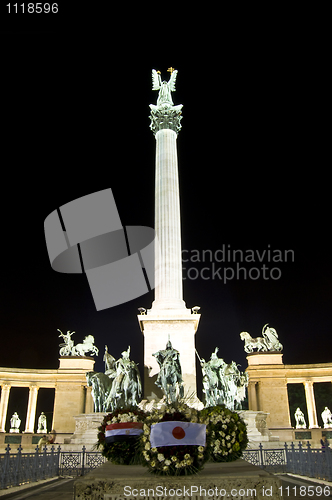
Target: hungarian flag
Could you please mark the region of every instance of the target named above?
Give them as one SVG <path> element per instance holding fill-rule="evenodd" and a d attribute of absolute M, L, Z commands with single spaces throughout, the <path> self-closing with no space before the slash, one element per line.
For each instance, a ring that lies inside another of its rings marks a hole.
<path fill-rule="evenodd" d="M 166 422 L 162 422 L 152 425 L 151 430 L 150 439 L 151 447 L 156 447 L 180 445 L 198 445 L 205 446 L 206 440 L 206 425 L 202 424 L 178 421 L 170 421 Z"/>
<path fill-rule="evenodd" d="M 122 423 L 117 423 L 111 424 L 106 426 L 105 433 L 105 439 L 106 443 L 113 443 L 113 442 L 126 440 L 129 438 L 135 438 L 140 435 L 143 431 L 143 422 L 124 422 Z"/>

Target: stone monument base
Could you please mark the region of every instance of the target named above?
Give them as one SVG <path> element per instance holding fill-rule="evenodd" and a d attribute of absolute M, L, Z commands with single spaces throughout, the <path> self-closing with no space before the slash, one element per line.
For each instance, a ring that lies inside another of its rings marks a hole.
<path fill-rule="evenodd" d="M 95 412 L 93 413 L 89 413 L 81 414 L 74 416 L 75 422 L 75 431 L 73 435 L 69 438 L 65 439 L 65 444 L 84 445 L 88 449 L 97 444 L 98 439 L 97 437 L 98 433 L 98 429 L 107 413 L 99 413 Z"/>
<path fill-rule="evenodd" d="M 279 441 L 279 436 L 272 436 L 272 433 L 267 427 L 266 419 L 269 414 L 266 412 L 261 411 L 245 410 L 236 411 L 245 422 L 247 426 L 247 431 L 249 443 L 251 445 L 268 441 Z"/>
<path fill-rule="evenodd" d="M 116 465 L 108 462 L 75 481 L 74 486 L 74 500 L 119 500 L 156 499 L 171 500 L 184 499 L 197 500 L 201 498 L 207 498 L 211 500 L 223 498 L 231 499 L 265 500 L 267 496 L 270 499 L 281 499 L 280 492 L 281 480 L 276 476 L 265 471 L 241 459 L 233 462 L 225 463 L 211 463 L 205 464 L 204 468 L 198 475 L 182 476 L 164 476 L 152 475 L 145 467 Z"/>

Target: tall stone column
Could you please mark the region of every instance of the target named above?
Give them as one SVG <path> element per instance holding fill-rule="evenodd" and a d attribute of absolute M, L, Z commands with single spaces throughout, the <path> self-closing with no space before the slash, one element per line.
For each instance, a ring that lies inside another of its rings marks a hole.
<path fill-rule="evenodd" d="M 183 298 L 182 275 L 181 234 L 180 208 L 177 151 L 176 147 L 177 133 L 171 129 L 160 129 L 155 133 L 156 143 L 156 167 L 155 190 L 155 229 L 160 247 L 160 253 L 156 252 L 155 277 L 157 285 L 155 289 L 155 299 L 152 305 L 153 309 L 185 309 Z"/>
<path fill-rule="evenodd" d="M 2 384 L 2 388 L 0 406 L 0 432 L 5 432 L 5 429 L 7 414 L 9 397 L 11 388 L 10 384 Z"/>
<path fill-rule="evenodd" d="M 319 428 L 318 424 L 317 417 L 315 400 L 313 386 L 313 382 L 311 381 L 305 381 L 304 383 L 305 393 L 307 408 L 309 423 L 309 428 Z"/>
<path fill-rule="evenodd" d="M 175 90 L 175 80 L 177 72 L 170 68 L 172 75 L 169 82 L 162 82 L 155 71 L 153 79 L 153 90 L 160 90 L 156 106 L 151 104 L 150 127 L 155 136 L 156 141 L 155 180 L 155 228 L 158 244 L 156 248 L 155 267 L 155 299 L 150 310 L 146 313 L 138 316 L 140 327 L 144 336 L 144 397 L 148 399 L 157 399 L 163 396 L 162 391 L 154 384 L 160 368 L 153 354 L 166 348 L 166 344 L 170 339 L 173 348 L 179 351 L 185 395 L 190 394 L 196 395 L 196 369 L 195 336 L 200 318 L 200 314 L 193 314 L 191 309 L 187 309 L 183 297 L 182 274 L 181 233 L 180 202 L 178 173 L 177 136 L 181 128 L 180 122 L 182 118 L 182 105 L 174 106 L 170 92 Z"/>
<path fill-rule="evenodd" d="M 29 392 L 28 407 L 26 420 L 26 424 L 25 433 L 34 433 L 35 418 L 36 414 L 37 399 L 39 387 L 34 385 L 29 387 Z"/>

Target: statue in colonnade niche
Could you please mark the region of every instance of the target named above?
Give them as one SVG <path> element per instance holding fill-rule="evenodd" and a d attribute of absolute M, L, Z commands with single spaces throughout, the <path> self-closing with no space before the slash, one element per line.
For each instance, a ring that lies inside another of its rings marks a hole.
<path fill-rule="evenodd" d="M 19 417 L 17 412 L 15 412 L 12 416 L 10 420 L 11 427 L 9 431 L 11 433 L 18 433 L 20 432 L 19 428 L 21 423 L 21 419 Z"/>
<path fill-rule="evenodd" d="M 38 419 L 38 422 L 37 433 L 47 433 L 47 420 L 46 416 L 44 412 L 41 412 L 41 414 Z"/>
<path fill-rule="evenodd" d="M 305 429 L 307 428 L 306 423 L 303 412 L 302 412 L 300 408 L 298 407 L 294 415 L 295 416 L 296 424 L 296 429 L 302 428 Z"/>
<path fill-rule="evenodd" d="M 280 351 L 283 349 L 283 345 L 279 341 L 277 332 L 274 328 L 270 328 L 267 323 L 262 330 L 262 337 L 252 338 L 248 332 L 241 332 L 240 337 L 245 343 L 244 348 L 245 352 L 250 353 L 254 352 L 255 348 L 258 352 L 265 351 L 263 352 L 272 351 Z"/>
<path fill-rule="evenodd" d="M 325 408 L 321 414 L 322 419 L 324 424 L 324 428 L 331 428 L 332 426 L 332 416 L 331 412 L 328 407 L 325 407 Z"/>

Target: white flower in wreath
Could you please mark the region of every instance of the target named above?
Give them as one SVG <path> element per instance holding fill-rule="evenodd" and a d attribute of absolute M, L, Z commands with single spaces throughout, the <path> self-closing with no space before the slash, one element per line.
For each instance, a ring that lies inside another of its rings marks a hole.
<path fill-rule="evenodd" d="M 226 438 L 226 440 L 230 440 L 231 439 L 230 435 L 227 435 Z"/>
<path fill-rule="evenodd" d="M 199 452 L 203 452 L 204 451 L 204 447 L 202 446 L 198 446 L 198 450 Z"/>
<path fill-rule="evenodd" d="M 227 448 L 231 448 L 231 443 L 227 443 Z"/>
<path fill-rule="evenodd" d="M 147 442 L 145 445 L 145 450 L 150 450 L 151 448 L 150 442 Z"/>
<path fill-rule="evenodd" d="M 166 471 L 170 468 L 166 465 L 163 466 L 163 471 Z"/>
<path fill-rule="evenodd" d="M 158 451 L 156 447 L 152 447 L 154 448 L 151 448 L 151 452 L 153 453 L 157 453 L 157 451 Z"/>
<path fill-rule="evenodd" d="M 175 462 L 178 460 L 176 456 L 173 455 L 171 458 L 172 461 Z"/>
<path fill-rule="evenodd" d="M 169 459 L 165 460 L 165 465 L 167 466 L 171 465 L 171 460 L 167 460 Z"/>
<path fill-rule="evenodd" d="M 151 461 L 151 467 L 155 467 L 156 465 L 155 461 Z"/>
<path fill-rule="evenodd" d="M 203 459 L 204 455 L 202 453 L 198 453 L 197 457 L 198 455 L 198 459 Z"/>
<path fill-rule="evenodd" d="M 165 458 L 163 454 L 159 453 L 157 456 L 158 460 L 161 462 L 165 460 Z"/>

